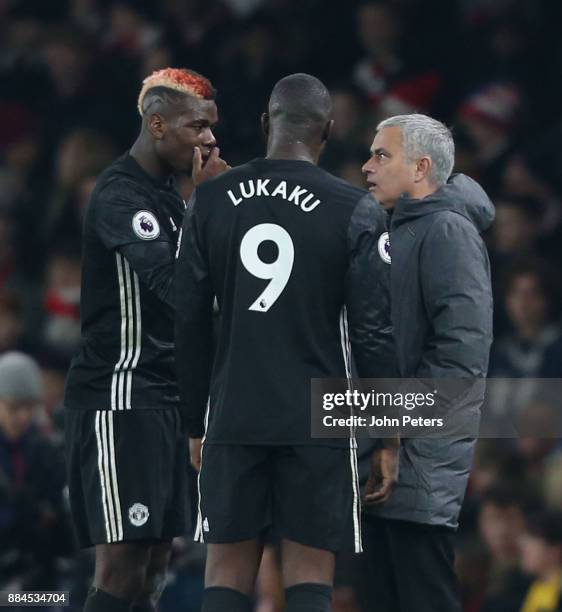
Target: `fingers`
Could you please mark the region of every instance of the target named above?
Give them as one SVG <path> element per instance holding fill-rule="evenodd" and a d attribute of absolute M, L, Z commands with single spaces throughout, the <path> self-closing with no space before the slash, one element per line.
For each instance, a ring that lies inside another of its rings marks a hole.
<path fill-rule="evenodd" d="M 207 161 L 207 163 L 212 162 L 219 159 L 220 150 L 218 146 L 216 146 L 212 148 L 211 152 Z"/>
<path fill-rule="evenodd" d="M 220 158 L 220 151 L 219 147 L 213 147 L 209 156 L 203 166 L 200 149 L 197 146 L 194 151 L 192 174 L 193 181 L 196 186 L 209 179 L 219 175 L 231 168 L 224 160 Z"/>
<path fill-rule="evenodd" d="M 195 457 L 192 456 L 191 459 L 191 464 L 194 469 L 198 472 L 200 471 L 200 457 L 195 458 Z"/>
<path fill-rule="evenodd" d="M 189 442 L 190 460 L 191 464 L 196 471 L 199 472 L 201 465 L 202 443 L 201 439 L 190 439 Z"/>
<path fill-rule="evenodd" d="M 200 471 L 201 463 L 201 451 L 196 449 L 192 449 L 190 455 L 190 459 L 192 467 L 198 472 Z"/>
<path fill-rule="evenodd" d="M 379 488 L 375 491 L 371 492 L 366 492 L 363 502 L 366 505 L 375 505 L 384 503 L 388 500 L 392 492 L 395 482 L 394 480 L 388 479 L 383 479 L 382 483 Z"/>
<path fill-rule="evenodd" d="M 199 147 L 194 147 L 193 157 L 192 162 L 192 175 L 194 176 L 201 172 L 202 166 L 202 156 L 201 151 Z"/>

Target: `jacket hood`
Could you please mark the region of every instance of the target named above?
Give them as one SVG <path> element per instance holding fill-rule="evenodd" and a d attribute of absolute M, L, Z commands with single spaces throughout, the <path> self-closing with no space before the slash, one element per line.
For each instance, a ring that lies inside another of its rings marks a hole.
<path fill-rule="evenodd" d="M 480 233 L 487 229 L 491 224 L 495 216 L 494 206 L 482 187 L 474 180 L 463 174 L 454 174 L 449 178 L 448 182 L 432 194 L 422 199 L 414 199 L 403 196 L 397 202 L 392 213 L 391 230 L 404 223 L 440 211 L 450 211 L 460 214 L 473 223 Z"/>

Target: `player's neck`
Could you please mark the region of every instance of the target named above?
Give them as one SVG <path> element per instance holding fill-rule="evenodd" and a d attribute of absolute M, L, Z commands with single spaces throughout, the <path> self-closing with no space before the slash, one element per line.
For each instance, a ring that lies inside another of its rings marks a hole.
<path fill-rule="evenodd" d="M 144 170 L 148 174 L 156 180 L 165 180 L 171 173 L 170 168 L 159 159 L 154 150 L 152 143 L 148 142 L 141 133 L 130 150 L 130 154 Z"/>
<path fill-rule="evenodd" d="M 280 140 L 268 143 L 266 158 L 270 159 L 285 160 L 294 160 L 307 161 L 316 165 L 318 162 L 320 153 L 312 150 L 311 147 L 300 141 L 291 141 L 291 142 Z"/>

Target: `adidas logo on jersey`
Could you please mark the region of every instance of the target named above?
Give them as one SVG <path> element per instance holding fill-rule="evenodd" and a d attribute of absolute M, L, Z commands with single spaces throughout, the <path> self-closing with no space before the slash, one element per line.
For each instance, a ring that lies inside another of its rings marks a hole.
<path fill-rule="evenodd" d="M 208 532 L 209 532 L 209 524 L 208 519 L 206 516 L 205 519 L 203 521 L 203 531 Z"/>

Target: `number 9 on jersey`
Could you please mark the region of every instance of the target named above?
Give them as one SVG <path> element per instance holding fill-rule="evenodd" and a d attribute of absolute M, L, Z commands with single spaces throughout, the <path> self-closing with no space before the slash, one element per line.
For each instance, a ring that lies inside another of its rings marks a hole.
<path fill-rule="evenodd" d="M 242 263 L 248 272 L 258 278 L 271 281 L 256 299 L 249 308 L 250 311 L 267 312 L 280 296 L 288 282 L 292 271 L 294 259 L 294 245 L 289 233 L 282 227 L 276 224 L 264 223 L 255 226 L 246 232 L 241 242 L 240 249 L 240 255 Z M 258 250 L 261 244 L 266 241 L 270 241 L 276 244 L 278 251 L 277 259 L 270 263 L 265 262 L 259 257 Z"/>

